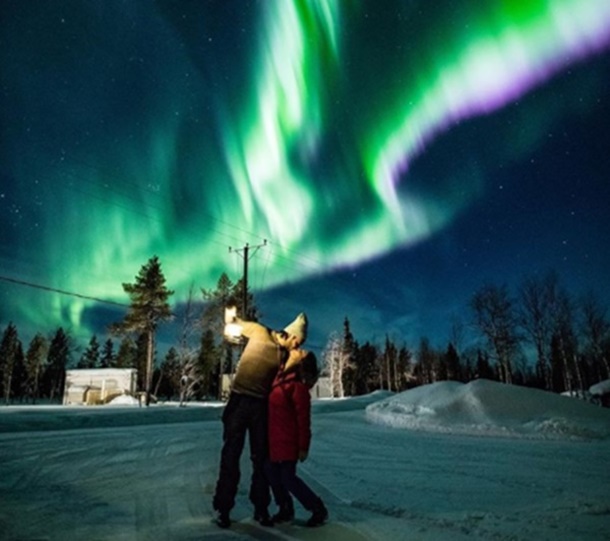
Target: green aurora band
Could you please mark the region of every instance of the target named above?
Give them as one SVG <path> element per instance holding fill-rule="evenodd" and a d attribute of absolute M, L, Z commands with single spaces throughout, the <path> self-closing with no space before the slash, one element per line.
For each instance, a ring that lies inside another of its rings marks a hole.
<path fill-rule="evenodd" d="M 285 0 L 260 2 L 237 21 L 228 8 L 220 13 L 200 6 L 199 18 L 187 24 L 163 2 L 69 2 L 64 13 L 42 9 L 34 21 L 4 17 L 12 53 L 2 52 L 7 101 L 13 109 L 12 156 L 7 158 L 11 186 L 2 186 L 3 198 L 13 200 L 10 224 L 15 248 L 1 252 L 4 274 L 109 301 L 127 302 L 120 283 L 132 281 L 143 262 L 158 254 L 177 302 L 185 301 L 190 286 L 212 288 L 223 270 L 240 276 L 239 260 L 228 249 L 269 240 L 263 256 L 265 288 L 370 260 L 422 241 L 448 225 L 486 190 L 485 166 L 464 166 L 448 171 L 432 185 L 410 176 L 412 164 L 460 123 L 499 111 L 588 57 L 605 50 L 610 42 L 610 2 L 603 0 L 506 0 L 460 2 L 459 13 L 452 2 Z M 54 323 L 82 330 L 85 310 L 97 304 L 91 299 L 45 294 L 26 288 L 4 298 L 4 313 L 43 329 Z M 495 160 L 515 161 L 537 144 L 547 126 L 571 114 L 571 104 L 551 104 L 530 116 L 527 140 L 500 143 L 509 133 L 498 133 Z M 478 149 L 465 147 L 464 161 Z"/>

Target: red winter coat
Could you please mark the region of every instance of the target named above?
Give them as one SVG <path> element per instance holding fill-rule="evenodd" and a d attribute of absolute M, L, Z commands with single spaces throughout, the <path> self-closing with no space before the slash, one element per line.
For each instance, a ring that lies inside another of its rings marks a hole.
<path fill-rule="evenodd" d="M 285 373 L 280 372 L 274 381 L 269 397 L 269 409 L 268 413 L 269 429 L 269 453 L 271 462 L 288 461 L 298 461 L 300 451 L 308 453 L 311 439 L 311 402 L 309 389 L 299 378 L 296 372 Z"/>

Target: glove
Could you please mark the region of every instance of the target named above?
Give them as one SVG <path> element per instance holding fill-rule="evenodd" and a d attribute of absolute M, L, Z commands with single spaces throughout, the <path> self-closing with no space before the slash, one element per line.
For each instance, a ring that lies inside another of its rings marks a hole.
<path fill-rule="evenodd" d="M 299 451 L 299 458 L 298 456 L 299 462 L 303 462 L 307 459 L 308 455 L 308 452 L 306 451 Z"/>

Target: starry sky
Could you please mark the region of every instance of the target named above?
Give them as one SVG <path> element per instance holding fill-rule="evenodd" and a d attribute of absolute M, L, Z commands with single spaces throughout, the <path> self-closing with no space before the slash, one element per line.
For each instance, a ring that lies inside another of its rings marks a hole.
<path fill-rule="evenodd" d="M 606 0 L 435 0 L 3 0 L 0 6 L 0 325 L 15 322 L 23 338 L 63 326 L 81 343 L 122 317 L 127 299 L 120 284 L 131 281 L 150 257 L 158 254 L 178 312 L 191 287 L 212 289 L 223 271 L 235 282 L 243 275 L 243 246 L 250 245 L 248 280 L 267 325 L 281 328 L 303 310 L 310 318 L 312 348 L 322 349 L 331 331 L 341 331 L 344 317 L 349 317 L 356 340 L 381 343 L 387 335 L 414 345 L 422 335 L 444 346 L 454 317 L 469 319 L 468 301 L 486 283 L 516 287 L 524 277 L 556 270 L 563 285 L 574 295 L 592 291 L 609 304 L 608 272 L 610 265 L 610 162 L 607 133 L 610 117 L 610 3 Z"/>

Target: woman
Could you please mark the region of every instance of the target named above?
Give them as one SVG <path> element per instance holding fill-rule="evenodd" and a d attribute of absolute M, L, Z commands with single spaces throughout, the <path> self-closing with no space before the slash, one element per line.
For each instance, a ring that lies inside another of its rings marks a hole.
<path fill-rule="evenodd" d="M 269 398 L 268 422 L 269 428 L 269 461 L 266 468 L 270 485 L 279 510 L 272 518 L 275 523 L 293 521 L 294 515 L 293 496 L 312 514 L 306 524 L 311 527 L 321 525 L 328 519 L 328 512 L 322 501 L 297 474 L 297 461 L 305 461 L 308 455 L 311 439 L 311 405 L 310 390 L 317 380 L 318 374 L 317 360 L 312 352 L 298 349 L 290 352 L 288 359 L 280 368 L 272 386 Z"/>

